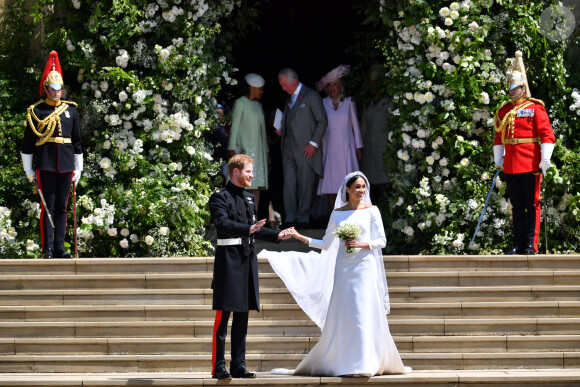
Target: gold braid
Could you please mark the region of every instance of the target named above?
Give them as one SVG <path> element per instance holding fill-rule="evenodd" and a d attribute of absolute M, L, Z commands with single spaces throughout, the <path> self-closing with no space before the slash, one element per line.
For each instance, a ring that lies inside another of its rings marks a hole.
<path fill-rule="evenodd" d="M 527 101 L 522 104 L 514 107 L 505 115 L 498 126 L 497 124 L 499 121 L 499 111 L 505 104 L 497 110 L 494 118 L 494 122 L 496 123 L 496 132 L 501 132 L 501 138 L 502 144 L 505 144 L 505 139 L 508 134 L 508 130 L 506 130 L 509 126 L 509 132 L 510 134 L 513 130 L 515 118 L 518 110 L 523 109 L 535 103 L 532 101 Z"/>
<path fill-rule="evenodd" d="M 38 105 L 43 102 L 42 100 L 28 107 L 27 112 L 27 120 L 33 132 L 40 139 L 37 142 L 37 146 L 44 145 L 53 134 L 57 126 L 60 126 L 60 118 L 59 114 L 51 114 L 42 120 L 39 119 L 34 112 L 34 108 Z M 37 123 L 36 127 L 33 121 L 33 117 Z M 46 128 L 44 132 L 42 128 Z"/>

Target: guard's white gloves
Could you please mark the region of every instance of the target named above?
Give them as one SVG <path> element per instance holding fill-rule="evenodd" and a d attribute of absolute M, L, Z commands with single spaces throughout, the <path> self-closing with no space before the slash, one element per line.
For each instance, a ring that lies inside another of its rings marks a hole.
<path fill-rule="evenodd" d="M 32 166 L 33 160 L 33 155 L 31 154 L 25 154 L 21 153 L 23 168 L 26 175 L 26 177 L 30 182 L 34 182 L 35 173 Z"/>
<path fill-rule="evenodd" d="M 545 178 L 547 170 L 551 165 L 550 161 L 555 145 L 556 144 L 550 143 L 542 143 L 541 146 L 541 160 L 539 164 L 539 168 L 543 171 L 541 172 Z"/>
<path fill-rule="evenodd" d="M 504 145 L 494 145 L 494 160 L 495 164 L 499 167 L 504 165 Z"/>
<path fill-rule="evenodd" d="M 83 154 L 75 154 L 74 157 L 74 171 L 72 180 L 75 185 L 77 184 L 79 180 L 81 175 L 81 171 L 83 170 Z"/>

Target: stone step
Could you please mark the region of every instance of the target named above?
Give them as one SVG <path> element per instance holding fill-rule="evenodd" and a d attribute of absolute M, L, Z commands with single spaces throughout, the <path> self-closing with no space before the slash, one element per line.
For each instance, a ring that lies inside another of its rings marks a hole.
<path fill-rule="evenodd" d="M 213 321 L 124 321 L 102 322 L 0 322 L 0 338 L 52 337 L 211 337 L 213 330 Z M 451 318 L 439 319 L 391 319 L 388 324 L 393 335 L 414 336 L 418 335 L 431 336 L 486 335 L 573 335 L 580 334 L 580 318 L 487 318 L 473 319 L 467 318 L 457 319 Z M 316 337 L 320 335 L 320 329 L 309 320 L 255 320 L 249 326 L 248 335 L 259 336 L 269 336 Z"/>
<path fill-rule="evenodd" d="M 212 290 L 205 289 L 85 289 L 43 290 L 39 289 L 27 290 L 0 290 L 0 305 L 108 305 L 163 304 L 210 305 L 212 301 Z M 580 285 L 521 285 L 519 286 L 444 286 L 440 287 L 430 286 L 389 286 L 389 292 L 392 302 L 448 302 L 485 301 L 493 302 L 499 300 L 512 302 L 537 300 L 548 301 L 575 301 L 580 299 Z M 260 298 L 262 303 L 279 304 L 295 303 L 287 288 L 260 288 Z"/>
<path fill-rule="evenodd" d="M 0 338 L 0 356 L 16 355 L 106 355 L 131 354 L 135 355 L 152 354 L 208 354 L 211 350 L 211 337 L 135 337 L 55 338 L 37 337 L 35 338 Z M 487 352 L 492 353 L 515 352 L 580 352 L 580 335 L 484 335 L 480 336 L 394 336 L 394 340 L 400 353 L 462 353 Z M 281 354 L 285 353 L 306 354 L 318 341 L 320 337 L 285 337 L 247 336 L 247 353 L 258 354 Z"/>
<path fill-rule="evenodd" d="M 40 260 L 32 259 L 14 259 L 0 260 L 0 274 L 21 274 L 25 275 L 38 274 L 69 274 L 120 273 L 178 273 L 213 272 L 213 257 L 168 257 L 166 258 L 87 258 Z M 580 270 L 580 255 L 544 255 L 540 254 L 535 256 L 515 255 L 438 255 L 434 256 L 424 255 L 413 256 L 387 255 L 383 257 L 387 271 L 439 271 L 453 270 L 457 271 L 476 270 L 510 271 L 517 270 L 552 270 L 556 268 L 560 270 Z M 273 272 L 265 258 L 258 258 L 260 273 Z"/>
<path fill-rule="evenodd" d="M 0 365 L 0 373 L 15 372 L 45 372 L 49 373 L 60 372 L 206 372 L 211 368 L 211 354 L 202 355 L 79 355 L 75 356 L 47 355 L 26 355 L 4 356 Z M 517 368 L 538 369 L 561 369 L 580 368 L 580 352 L 536 352 L 491 353 L 481 352 L 479 353 L 448 353 L 432 354 L 401 353 L 402 362 L 415 370 L 468 370 Z M 305 355 L 301 354 L 247 354 L 246 362 L 249 369 L 263 372 L 276 368 L 295 368 Z"/>
<path fill-rule="evenodd" d="M 194 272 L 192 273 L 168 273 L 164 274 L 146 273 L 137 274 L 115 273 L 89 274 L 55 274 L 33 275 L 0 275 L 0 290 L 23 290 L 46 289 L 52 290 L 79 289 L 206 289 L 210 287 L 212 279 L 212 272 Z M 487 286 L 542 285 L 575 285 L 580 283 L 580 270 L 546 270 L 501 272 L 484 270 L 486 271 L 408 272 L 387 272 L 387 279 L 390 286 Z M 260 273 L 260 287 L 284 287 L 283 281 L 274 273 Z"/>
<path fill-rule="evenodd" d="M 531 370 L 519 369 L 504 369 L 500 370 L 416 370 L 406 375 L 385 375 L 368 378 L 325 377 L 274 375 L 269 372 L 259 372 L 257 378 L 248 380 L 238 379 L 227 382 L 227 384 L 242 386 L 254 385 L 287 387 L 308 386 L 324 386 L 333 385 L 345 387 L 382 385 L 392 387 L 430 386 L 435 387 L 445 386 L 464 387 L 470 386 L 503 387 L 507 384 L 512 387 L 568 387 L 580 384 L 580 373 L 578 369 L 535 369 Z M 203 372 L 161 372 L 89 373 L 85 372 L 75 373 L 8 373 L 0 374 L 0 387 L 16 386 L 39 387 L 53 386 L 72 387 L 95 387 L 132 386 L 139 387 L 160 386 L 186 387 L 222 384 L 211 378 L 209 371 Z"/>
<path fill-rule="evenodd" d="M 134 305 L 59 305 L 37 306 L 0 306 L 0 322 L 17 321 L 25 322 L 41 321 L 75 321 L 79 322 L 118 321 L 214 321 L 215 313 L 210 305 L 148 305 L 136 304 Z M 580 301 L 524 301 L 522 302 L 472 302 L 392 303 L 389 319 L 430 318 L 483 318 L 500 317 L 504 318 L 527 317 L 580 317 Z M 250 311 L 250 320 L 307 320 L 308 317 L 297 304 L 262 304 L 260 312 Z"/>

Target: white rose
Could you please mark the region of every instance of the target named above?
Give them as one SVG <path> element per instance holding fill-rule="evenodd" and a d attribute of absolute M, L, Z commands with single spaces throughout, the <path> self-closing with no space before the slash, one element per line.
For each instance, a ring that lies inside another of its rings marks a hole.
<path fill-rule="evenodd" d="M 454 20 L 458 18 L 459 17 L 459 13 L 455 10 L 450 12 L 450 17 Z"/>
<path fill-rule="evenodd" d="M 105 169 L 111 166 L 111 162 L 109 158 L 105 157 L 99 161 L 99 163 L 100 167 L 104 169 Z"/>
<path fill-rule="evenodd" d="M 486 105 L 490 103 L 490 98 L 487 92 L 481 92 L 480 96 L 481 98 L 481 102 Z"/>
<path fill-rule="evenodd" d="M 446 17 L 444 22 L 446 26 L 450 26 L 453 25 L 453 19 L 448 17 L 447 19 Z"/>
<path fill-rule="evenodd" d="M 118 96 L 118 97 L 120 101 L 121 102 L 125 102 L 123 101 L 127 100 L 128 96 L 126 92 L 125 91 L 121 91 Z"/>
<path fill-rule="evenodd" d="M 467 158 L 463 158 L 460 162 L 460 165 L 465 167 L 469 165 L 469 160 Z"/>
<path fill-rule="evenodd" d="M 433 165 L 435 161 L 435 160 L 432 156 L 428 156 L 426 159 L 426 161 L 429 165 Z"/>
<path fill-rule="evenodd" d="M 131 242 L 136 243 L 137 243 L 139 239 L 138 238 L 136 234 L 131 234 L 130 238 Z"/>
<path fill-rule="evenodd" d="M 152 236 L 148 235 L 145 237 L 145 241 L 147 245 L 152 245 L 154 242 L 154 238 Z"/>
<path fill-rule="evenodd" d="M 159 230 L 159 234 L 164 236 L 168 235 L 169 231 L 169 228 L 167 227 L 160 227 Z"/>
<path fill-rule="evenodd" d="M 449 8 L 452 10 L 456 10 L 455 11 L 459 9 L 460 7 L 460 5 L 456 2 L 452 2 L 454 3 L 451 3 Z"/>
<path fill-rule="evenodd" d="M 127 239 L 122 239 L 119 243 L 121 247 L 125 249 L 129 247 L 129 241 L 128 243 Z"/>
<path fill-rule="evenodd" d="M 440 9 L 439 14 L 441 17 L 445 17 L 449 16 L 450 12 L 451 12 L 449 8 L 448 7 L 444 7 Z"/>
<path fill-rule="evenodd" d="M 117 234 L 117 229 L 115 228 L 109 228 L 107 231 L 108 235 L 112 237 L 115 237 Z"/>
<path fill-rule="evenodd" d="M 122 228 L 120 232 L 122 236 L 127 237 L 130 233 L 129 229 L 125 228 Z"/>
<path fill-rule="evenodd" d="M 474 21 L 469 24 L 469 28 L 473 31 L 477 30 L 479 27 L 478 23 L 477 23 Z"/>
<path fill-rule="evenodd" d="M 414 234 L 414 230 L 409 226 L 406 226 L 403 230 L 403 231 L 406 235 L 411 236 Z"/>

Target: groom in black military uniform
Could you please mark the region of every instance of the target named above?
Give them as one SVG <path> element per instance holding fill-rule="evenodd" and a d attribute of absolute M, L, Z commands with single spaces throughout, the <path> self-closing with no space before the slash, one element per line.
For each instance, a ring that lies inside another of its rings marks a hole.
<path fill-rule="evenodd" d="M 257 374 L 247 371 L 245 360 L 246 338 L 249 310 L 259 311 L 258 263 L 254 245 L 254 238 L 275 242 L 281 239 L 288 239 L 291 235 L 285 230 L 280 232 L 263 227 L 266 220 L 257 221 L 253 194 L 243 189 L 250 186 L 253 175 L 253 159 L 243 154 L 238 154 L 229 159 L 228 168 L 230 179 L 225 188 L 216 191 L 209 200 L 211 214 L 217 231 L 217 244 L 212 285 L 213 293 L 213 308 L 216 312 L 213 334 L 212 359 L 212 374 L 214 378 L 220 379 L 243 378 L 255 378 Z M 232 311 L 233 317 L 231 336 L 231 352 L 230 373 L 226 372 L 224 355 L 228 320 Z"/>
<path fill-rule="evenodd" d="M 44 99 L 29 107 L 27 111 L 27 121 L 21 153 L 24 171 L 31 182 L 35 181 L 46 203 L 42 202 L 40 224 L 43 258 L 72 258 L 71 254 L 65 250 L 64 242 L 67 214 L 67 205 L 71 183 L 78 183 L 83 167 L 83 156 L 80 131 L 80 120 L 75 103 L 62 100 L 64 82 L 57 53 L 52 51 L 46 64 L 40 85 L 40 96 L 47 95 Z M 33 169 L 33 157 L 36 161 Z"/>

